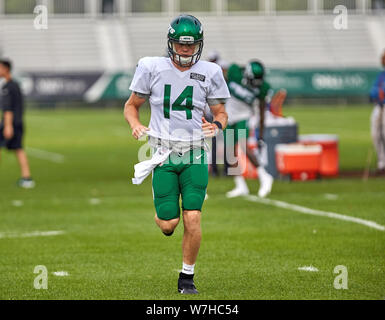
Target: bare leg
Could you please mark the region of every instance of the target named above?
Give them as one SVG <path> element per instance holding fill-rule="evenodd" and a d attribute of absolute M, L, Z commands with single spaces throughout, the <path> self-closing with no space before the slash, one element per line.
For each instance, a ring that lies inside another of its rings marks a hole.
<path fill-rule="evenodd" d="M 237 161 L 236 163 L 232 164 L 229 163 L 229 168 L 231 168 L 234 178 L 235 188 L 230 191 L 226 193 L 226 197 L 231 198 L 245 195 L 249 194 L 249 190 L 246 182 L 243 176 L 242 177 L 241 167 L 242 169 L 241 164 L 240 166 L 241 161 L 238 154 L 238 145 L 234 145 L 234 156 L 236 157 Z M 245 152 L 248 157 L 246 145 L 246 140 L 240 140 L 239 145 L 243 152 Z"/>
<path fill-rule="evenodd" d="M 24 150 L 22 149 L 17 149 L 16 151 L 16 155 L 18 160 L 21 172 L 21 177 L 24 178 L 30 178 L 31 175 L 28 161 L 27 156 Z"/>
<path fill-rule="evenodd" d="M 178 292 L 185 294 L 197 294 L 198 292 L 195 287 L 193 279 L 194 275 L 194 266 L 197 259 L 198 253 L 200 248 L 201 238 L 201 228 L 200 224 L 201 218 L 201 211 L 197 210 L 183 210 L 183 216 L 184 230 L 182 246 L 183 258 L 183 265 L 182 272 L 180 272 L 178 282 Z"/>
<path fill-rule="evenodd" d="M 201 218 L 201 211 L 197 210 L 184 210 L 183 214 L 184 232 L 182 245 L 183 257 L 183 262 L 189 265 L 193 265 L 195 264 L 200 247 L 201 239 L 201 224 L 200 226 Z"/>
<path fill-rule="evenodd" d="M 265 197 L 271 192 L 273 181 L 273 177 L 269 174 L 267 172 L 262 165 L 261 167 L 255 154 L 251 149 L 246 147 L 246 154 L 248 158 L 257 169 L 260 183 L 260 188 L 257 194 L 261 197 Z"/>
<path fill-rule="evenodd" d="M 255 167 L 259 168 L 259 162 L 253 150 L 248 147 L 247 144 L 246 140 L 240 140 L 238 144 L 247 157 Z M 238 149 L 236 144 L 234 147 L 234 154 L 237 158 L 238 156 Z M 238 163 L 236 163 L 228 166 L 232 167 L 236 167 L 238 164 Z"/>
<path fill-rule="evenodd" d="M 155 215 L 155 221 L 156 223 L 162 231 L 163 233 L 168 234 L 172 233 L 178 224 L 180 219 L 179 218 L 168 220 L 163 220 L 158 218 L 156 214 Z"/>
<path fill-rule="evenodd" d="M 259 163 L 255 154 L 249 147 L 246 147 L 246 154 L 248 158 L 255 167 L 257 168 L 259 167 Z"/>

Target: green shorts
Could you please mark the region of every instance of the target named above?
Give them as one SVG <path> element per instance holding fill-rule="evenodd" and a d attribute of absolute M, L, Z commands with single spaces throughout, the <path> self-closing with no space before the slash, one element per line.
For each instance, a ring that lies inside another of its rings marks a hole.
<path fill-rule="evenodd" d="M 227 140 L 225 139 L 231 139 L 232 135 L 228 133 L 231 128 L 232 129 L 234 133 L 233 132 L 234 140 L 234 147 L 240 139 L 247 139 L 248 135 L 249 135 L 248 120 L 242 120 L 231 125 L 227 125 L 227 126 L 224 132 L 224 139 L 226 144 Z"/>
<path fill-rule="evenodd" d="M 180 195 L 182 200 L 182 210 L 197 210 L 201 211 L 205 196 L 208 183 L 208 169 L 206 155 L 204 149 L 194 149 L 181 156 L 176 153 L 172 152 L 165 163 L 156 167 L 153 171 L 152 186 L 153 190 L 154 204 L 156 209 L 157 217 L 163 220 L 169 220 L 179 218 L 180 214 Z"/>

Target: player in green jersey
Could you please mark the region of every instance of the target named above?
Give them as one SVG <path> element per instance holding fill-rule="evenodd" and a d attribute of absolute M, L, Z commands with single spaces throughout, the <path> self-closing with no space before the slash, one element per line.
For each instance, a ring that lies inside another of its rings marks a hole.
<path fill-rule="evenodd" d="M 260 185 L 258 196 L 265 197 L 271 192 L 273 181 L 273 177 L 263 168 L 254 151 L 247 147 L 247 139 L 249 135 L 249 121 L 255 115 L 259 117 L 258 152 L 260 155 L 262 149 L 266 147 L 263 139 L 265 110 L 266 104 L 270 101 L 272 93 L 271 87 L 264 78 L 265 74 L 265 69 L 262 63 L 256 60 L 252 60 L 244 68 L 234 63 L 229 67 L 227 75 L 228 79 L 228 85 L 231 96 L 226 103 L 226 110 L 228 114 L 228 125 L 225 134 L 226 148 L 234 148 L 234 153 L 237 157 L 236 145 L 243 146 L 244 151 L 251 162 L 257 169 Z M 236 187 L 225 195 L 230 198 L 249 194 L 249 190 L 243 177 L 239 171 L 234 178 Z M 229 130 L 234 130 L 234 147 L 229 142 Z M 229 165 L 234 168 L 236 164 Z"/>

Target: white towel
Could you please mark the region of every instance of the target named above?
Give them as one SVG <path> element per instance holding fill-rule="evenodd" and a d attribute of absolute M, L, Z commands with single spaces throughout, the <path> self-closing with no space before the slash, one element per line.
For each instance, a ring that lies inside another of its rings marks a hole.
<path fill-rule="evenodd" d="M 153 155 L 151 159 L 147 160 L 137 163 L 134 167 L 135 172 L 134 173 L 134 178 L 132 178 L 132 183 L 135 184 L 141 184 L 146 177 L 150 174 L 155 167 L 166 160 L 172 151 L 172 150 L 169 149 L 164 147 L 159 147 Z"/>

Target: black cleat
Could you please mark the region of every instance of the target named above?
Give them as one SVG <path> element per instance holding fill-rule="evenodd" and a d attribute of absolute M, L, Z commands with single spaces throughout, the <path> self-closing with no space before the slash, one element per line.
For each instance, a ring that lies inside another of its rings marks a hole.
<path fill-rule="evenodd" d="M 178 281 L 178 292 L 182 294 L 198 294 L 198 292 L 195 286 L 193 279 L 193 277 L 189 278 L 185 278 L 180 274 Z"/>
<path fill-rule="evenodd" d="M 164 235 L 166 236 L 170 236 L 175 232 L 173 231 L 169 232 L 171 233 L 167 233 L 163 232 Z"/>

